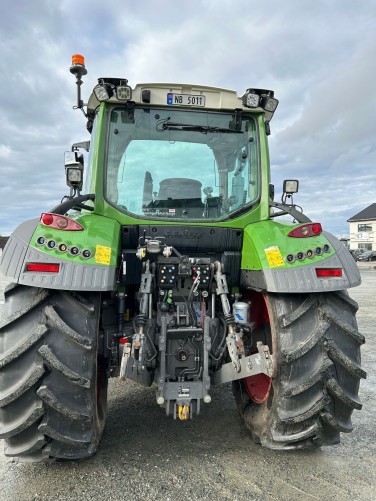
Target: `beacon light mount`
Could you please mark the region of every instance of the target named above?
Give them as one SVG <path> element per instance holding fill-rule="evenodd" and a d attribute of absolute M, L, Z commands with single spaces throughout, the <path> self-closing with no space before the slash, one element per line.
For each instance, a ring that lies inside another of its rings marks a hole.
<path fill-rule="evenodd" d="M 72 57 L 72 64 L 70 68 L 70 72 L 76 77 L 77 93 L 77 104 L 73 108 L 82 110 L 85 116 L 86 115 L 83 109 L 84 105 L 83 101 L 81 98 L 81 86 L 83 82 L 82 80 L 82 76 L 86 75 L 87 71 L 85 67 L 85 61 L 84 56 L 75 53 Z"/>

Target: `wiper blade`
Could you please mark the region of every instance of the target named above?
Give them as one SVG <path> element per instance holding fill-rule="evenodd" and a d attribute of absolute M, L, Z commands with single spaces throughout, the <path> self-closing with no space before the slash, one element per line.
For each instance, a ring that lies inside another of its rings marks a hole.
<path fill-rule="evenodd" d="M 170 122 L 165 122 L 158 124 L 157 131 L 171 130 L 190 131 L 196 132 L 200 132 L 204 134 L 209 133 L 231 133 L 242 134 L 244 131 L 235 130 L 227 128 L 215 127 L 211 126 L 195 125 L 189 125 L 180 123 Z"/>

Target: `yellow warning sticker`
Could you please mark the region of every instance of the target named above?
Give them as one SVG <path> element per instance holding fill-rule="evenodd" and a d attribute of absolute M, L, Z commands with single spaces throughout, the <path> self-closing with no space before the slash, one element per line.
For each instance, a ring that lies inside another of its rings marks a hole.
<path fill-rule="evenodd" d="M 111 252 L 111 248 L 106 246 L 98 245 L 96 245 L 95 260 L 97 263 L 109 265 L 110 264 Z"/>
<path fill-rule="evenodd" d="M 282 266 L 285 266 L 285 264 L 281 253 L 278 246 L 273 246 L 275 247 L 270 247 L 266 249 L 264 249 L 265 251 L 266 257 L 269 264 L 271 268 Z"/>

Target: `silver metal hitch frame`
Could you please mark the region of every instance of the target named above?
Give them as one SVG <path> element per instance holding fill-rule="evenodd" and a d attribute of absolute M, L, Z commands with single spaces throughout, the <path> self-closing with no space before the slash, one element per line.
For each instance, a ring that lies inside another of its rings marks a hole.
<path fill-rule="evenodd" d="M 217 385 L 255 375 L 262 373 L 270 377 L 273 377 L 275 364 L 274 363 L 273 357 L 270 353 L 268 346 L 259 341 L 257 343 L 258 353 L 245 357 L 239 359 L 240 367 L 240 372 L 235 371 L 233 362 L 228 363 L 223 365 L 220 370 L 214 373 L 211 379 L 212 385 Z"/>

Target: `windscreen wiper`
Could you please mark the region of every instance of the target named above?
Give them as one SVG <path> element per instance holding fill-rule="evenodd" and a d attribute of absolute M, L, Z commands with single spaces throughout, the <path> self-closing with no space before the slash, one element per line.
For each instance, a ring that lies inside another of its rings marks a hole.
<path fill-rule="evenodd" d="M 215 127 L 211 126 L 195 125 L 181 124 L 183 123 L 168 122 L 164 121 L 164 122 L 157 124 L 157 131 L 172 130 L 187 131 L 200 132 L 204 134 L 211 133 L 232 133 L 241 134 L 244 132 L 242 131 L 227 128 Z"/>

